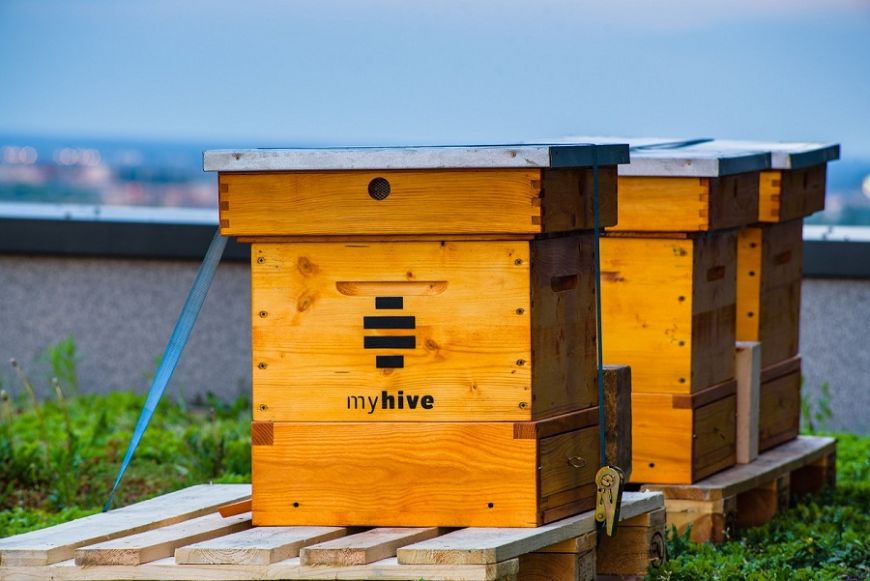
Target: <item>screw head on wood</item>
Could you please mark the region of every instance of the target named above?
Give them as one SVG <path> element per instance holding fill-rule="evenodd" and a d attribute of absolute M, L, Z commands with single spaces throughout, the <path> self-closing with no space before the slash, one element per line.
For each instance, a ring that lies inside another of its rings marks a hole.
<path fill-rule="evenodd" d="M 523 359 L 519 359 L 515 362 L 517 366 L 521 366 L 525 365 L 526 361 Z"/>
<path fill-rule="evenodd" d="M 265 263 L 266 259 L 262 256 L 257 258 L 257 262 L 258 264 L 262 264 Z"/>
<path fill-rule="evenodd" d="M 519 402 L 518 407 L 521 409 L 527 409 L 528 407 L 528 403 L 524 401 L 520 401 L 522 402 Z"/>
<path fill-rule="evenodd" d="M 267 368 L 268 366 L 269 365 L 265 362 L 259 362 L 258 364 L 258 368 L 262 370 Z"/>
<path fill-rule="evenodd" d="M 261 411 L 266 411 L 268 408 L 269 407 L 265 404 L 260 404 L 257 408 Z"/>
<path fill-rule="evenodd" d="M 518 315 L 522 315 L 525 313 L 525 309 L 523 308 L 517 308 L 516 310 L 516 314 Z"/>
<path fill-rule="evenodd" d="M 260 310 L 258 314 L 260 318 L 265 318 L 268 316 L 268 312 L 264 310 Z"/>

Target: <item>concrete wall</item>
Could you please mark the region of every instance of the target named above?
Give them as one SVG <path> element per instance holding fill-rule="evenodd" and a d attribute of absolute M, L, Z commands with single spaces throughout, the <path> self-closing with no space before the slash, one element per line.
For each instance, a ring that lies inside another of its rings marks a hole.
<path fill-rule="evenodd" d="M 18 389 L 7 360 L 16 356 L 38 385 L 47 386 L 47 366 L 40 354 L 45 347 L 67 336 L 74 336 L 80 356 L 79 375 L 83 390 L 104 392 L 121 389 L 146 390 L 149 376 L 155 369 L 155 358 L 161 354 L 194 277 L 199 262 L 140 259 L 95 258 L 63 258 L 40 256 L 0 256 L 0 382 Z M 870 321 L 870 280 L 806 279 L 803 290 L 801 350 L 804 358 L 805 392 L 811 401 L 818 401 L 822 382 L 831 385 L 833 418 L 829 428 L 870 434 L 870 342 L 867 338 Z M 248 265 L 244 262 L 224 262 L 220 267 L 201 316 L 167 394 L 189 398 L 210 390 L 226 398 L 250 392 L 250 298 Z"/>

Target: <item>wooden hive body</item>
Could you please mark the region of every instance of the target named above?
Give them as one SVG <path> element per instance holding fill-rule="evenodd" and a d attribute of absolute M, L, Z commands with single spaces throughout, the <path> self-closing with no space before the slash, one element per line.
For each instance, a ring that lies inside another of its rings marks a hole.
<path fill-rule="evenodd" d="M 595 493 L 593 479 L 599 465 L 597 407 L 537 422 L 347 422 L 335 423 L 267 422 L 254 425 L 253 468 L 254 478 L 253 519 L 259 527 L 292 523 L 296 525 L 437 526 L 538 526 L 593 508 Z"/>
<path fill-rule="evenodd" d="M 797 355 L 799 348 L 799 332 L 802 266 L 802 219 L 772 224 L 761 224 L 741 229 L 738 237 L 737 336 L 738 341 L 760 341 L 762 345 L 762 367 L 768 367 Z"/>
<path fill-rule="evenodd" d="M 632 393 L 632 482 L 648 483 L 690 484 L 736 463 L 736 382 L 729 381 L 693 394 Z"/>
<path fill-rule="evenodd" d="M 632 367 L 632 393 L 693 393 L 734 378 L 734 359 L 736 292 L 736 231 L 726 231 L 697 236 L 672 237 L 608 235 L 601 240 L 602 266 L 602 311 L 604 360 L 624 362 Z"/>
<path fill-rule="evenodd" d="M 252 246 L 253 395 L 256 421 L 518 421 L 536 419 L 597 405 L 594 279 L 592 235 L 579 234 L 532 241 L 335 243 L 259 243 Z M 388 404 L 385 398 L 400 398 L 426 404 Z"/>
<path fill-rule="evenodd" d="M 763 369 L 761 375 L 761 388 L 759 402 L 759 452 L 766 450 L 797 437 L 800 429 L 801 399 L 801 358 L 797 356 Z"/>
<path fill-rule="evenodd" d="M 221 231 L 252 244 L 253 521 L 259 525 L 434 526 L 538 526 L 593 507 L 595 472 L 599 465 L 594 267 L 593 206 L 597 186 L 602 225 L 616 222 L 616 164 L 627 162 L 627 148 L 523 146 L 502 148 L 410 148 L 359 150 L 220 152 L 206 159 L 206 169 L 218 169 Z"/>

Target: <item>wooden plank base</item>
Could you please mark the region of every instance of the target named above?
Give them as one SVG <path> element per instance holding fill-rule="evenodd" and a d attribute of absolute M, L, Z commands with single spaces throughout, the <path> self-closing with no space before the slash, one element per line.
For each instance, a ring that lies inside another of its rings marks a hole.
<path fill-rule="evenodd" d="M 614 538 L 606 538 L 597 553 L 594 515 L 591 511 L 537 528 L 468 528 L 455 530 L 417 529 L 371 529 L 362 531 L 340 527 L 259 527 L 198 542 L 177 546 L 174 554 L 136 565 L 102 564 L 100 560 L 85 568 L 70 560 L 50 565 L 10 566 L 3 563 L 4 555 L 0 550 L 0 580 L 9 581 L 52 579 L 59 581 L 133 580 L 176 581 L 226 581 L 334 579 L 359 580 L 404 580 L 408 579 L 486 581 L 546 580 L 551 581 L 595 579 L 600 574 L 644 576 L 650 561 L 650 539 L 660 534 L 665 501 L 660 493 L 625 493 L 621 510 L 624 526 Z M 152 527 L 144 544 L 141 533 L 128 535 L 134 542 L 125 545 L 153 546 L 148 539 L 179 538 L 179 524 Z M 206 516 L 216 521 L 247 519 L 241 514 L 225 518 L 214 512 Z M 124 536 L 114 543 L 123 546 Z M 192 524 L 202 518 L 185 521 Z"/>
<path fill-rule="evenodd" d="M 776 513 L 785 509 L 791 499 L 819 492 L 823 487 L 835 485 L 836 442 L 833 438 L 801 436 L 797 439 L 763 453 L 753 463 L 738 465 L 692 485 L 642 485 L 642 490 L 664 492 L 668 530 L 674 525 L 682 532 L 692 525 L 691 538 L 697 542 L 722 542 L 732 537 L 735 529 L 758 526 L 771 520 Z"/>

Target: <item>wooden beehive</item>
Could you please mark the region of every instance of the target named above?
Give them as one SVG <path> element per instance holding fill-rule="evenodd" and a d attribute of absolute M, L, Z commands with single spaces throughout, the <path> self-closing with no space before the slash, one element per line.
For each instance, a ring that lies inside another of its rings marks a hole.
<path fill-rule="evenodd" d="M 259 525 L 297 524 L 459 526 L 535 526 L 591 507 L 598 456 L 594 267 L 593 204 L 597 184 L 602 225 L 616 222 L 616 164 L 627 162 L 627 147 L 585 145 L 460 148 L 405 148 L 325 150 L 264 150 L 206 153 L 206 170 L 218 170 L 221 232 L 252 244 L 253 519 Z"/>
<path fill-rule="evenodd" d="M 693 143 L 631 139 L 632 163 L 619 169 L 618 225 L 608 228 L 601 244 L 603 353 L 606 362 L 624 362 L 632 367 L 632 482 L 690 483 L 736 463 L 735 332 L 737 300 L 737 230 L 757 220 L 760 172 L 770 167 L 770 153 L 742 151 L 697 150 Z"/>
<path fill-rule="evenodd" d="M 831 143 L 759 142 L 753 141 L 717 140 L 697 146 L 701 149 L 724 151 L 752 151 L 769 152 L 771 156 L 771 168 L 760 173 L 759 194 L 759 211 L 757 223 L 775 223 L 801 219 L 824 209 L 826 188 L 827 163 L 839 159 L 841 146 Z"/>

